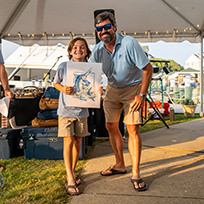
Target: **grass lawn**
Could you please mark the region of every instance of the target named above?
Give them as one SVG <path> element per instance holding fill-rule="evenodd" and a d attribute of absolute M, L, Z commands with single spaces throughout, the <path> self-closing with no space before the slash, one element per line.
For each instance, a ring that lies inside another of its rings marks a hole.
<path fill-rule="evenodd" d="M 166 127 L 162 121 L 158 120 L 151 120 L 147 122 L 144 126 L 140 126 L 140 131 L 141 133 L 144 132 L 150 131 L 156 129 L 164 127 Z M 192 120 L 194 120 L 200 118 L 202 118 L 197 114 L 195 114 L 193 118 L 187 118 L 183 115 L 185 114 L 175 114 L 175 121 L 170 122 L 169 117 L 164 117 L 165 121 L 168 125 L 168 126 L 172 126 L 171 125 L 180 123 L 185 122 Z"/>
<path fill-rule="evenodd" d="M 0 160 L 0 165 L 3 165 L 5 167 L 5 171 L 0 172 L 4 177 L 4 185 L 2 191 L 1 189 L 2 194 L 0 196 L 0 204 L 25 204 L 29 203 L 44 204 L 58 204 L 69 203 L 71 197 L 67 195 L 64 189 L 64 184 L 66 180 L 66 174 L 64 164 L 62 160 L 35 160 L 37 159 L 27 160 L 23 157 L 19 157 L 17 158 L 13 158 L 9 160 Z M 141 132 L 144 132 L 163 127 L 165 127 L 162 121 L 154 120 L 150 120 L 145 126 L 141 127 Z M 185 118 L 183 114 L 176 114 L 176 121 L 170 122 L 167 117 L 165 120 L 169 126 L 177 123 L 186 122 L 186 121 L 200 118 L 200 116 L 196 114 L 194 118 Z M 83 167 L 87 160 L 79 160 L 77 166 L 77 174 L 81 174 Z M 89 147 L 87 157 L 92 153 L 93 147 Z"/>

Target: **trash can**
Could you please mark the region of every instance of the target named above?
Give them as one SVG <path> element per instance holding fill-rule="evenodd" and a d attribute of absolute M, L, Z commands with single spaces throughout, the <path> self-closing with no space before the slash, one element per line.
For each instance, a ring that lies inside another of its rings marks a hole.
<path fill-rule="evenodd" d="M 95 119 L 96 125 L 96 137 L 99 137 L 108 138 L 109 136 L 108 132 L 105 126 L 105 116 L 103 108 L 103 100 L 101 100 L 101 104 L 100 109 L 95 109 L 95 115 L 96 121 Z M 122 112 L 119 123 L 119 128 L 122 135 L 123 137 L 125 133 L 124 130 L 124 126 L 123 121 L 124 117 L 124 113 Z"/>
<path fill-rule="evenodd" d="M 88 146 L 92 146 L 93 142 L 95 141 L 96 133 L 96 121 L 95 123 L 96 119 L 95 114 L 95 109 L 91 108 L 89 108 L 89 112 L 88 123 L 88 132 L 91 134 L 87 137 L 87 141 L 88 145 L 87 143 Z"/>
<path fill-rule="evenodd" d="M 185 99 L 188 100 L 192 100 L 192 87 L 185 87 Z"/>
<path fill-rule="evenodd" d="M 1 128 L 0 131 L 0 159 L 6 159 L 6 160 L 14 157 L 23 156 L 24 152 L 23 148 L 23 144 L 21 134 L 21 130 L 14 130 L 10 128 Z"/>
<path fill-rule="evenodd" d="M 179 100 L 180 96 L 180 88 L 178 87 L 174 87 L 174 101 L 175 103 Z"/>
<path fill-rule="evenodd" d="M 180 93 L 179 91 L 180 95 L 180 104 L 184 104 L 185 98 L 185 89 L 184 88 L 180 88 Z"/>

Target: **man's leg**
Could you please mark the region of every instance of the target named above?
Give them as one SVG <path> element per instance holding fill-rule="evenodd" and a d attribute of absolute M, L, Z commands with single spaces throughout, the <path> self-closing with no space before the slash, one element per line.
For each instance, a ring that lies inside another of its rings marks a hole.
<path fill-rule="evenodd" d="M 110 143 L 114 152 L 116 161 L 116 164 L 111 167 L 115 170 L 118 170 L 124 172 L 125 172 L 125 166 L 123 154 L 123 141 L 122 136 L 119 130 L 118 126 L 118 122 L 114 123 L 106 123 L 106 125 L 107 131 L 108 129 Z M 104 175 L 111 173 L 108 171 L 110 170 L 105 170 L 101 173 Z"/>
<path fill-rule="evenodd" d="M 141 153 L 142 143 L 139 130 L 139 125 L 128 125 L 127 123 L 127 128 L 129 135 L 128 146 L 132 162 L 132 179 L 140 179 L 140 172 L 139 168 Z M 134 186 L 135 184 L 135 188 L 141 188 L 145 186 L 144 182 L 143 182 L 138 185 L 135 181 Z"/>
<path fill-rule="evenodd" d="M 107 88 L 106 89 L 106 94 L 103 102 L 103 106 L 105 115 L 106 124 L 106 128 L 109 134 L 109 138 L 113 151 L 115 155 L 116 163 L 110 168 L 100 173 L 103 175 L 110 175 L 120 173 L 126 173 L 124 160 L 123 153 L 123 139 L 118 126 L 119 126 L 119 121 L 120 117 L 123 107 L 122 103 L 120 101 L 120 93 L 119 95 L 120 89 L 114 87 L 108 84 Z"/>

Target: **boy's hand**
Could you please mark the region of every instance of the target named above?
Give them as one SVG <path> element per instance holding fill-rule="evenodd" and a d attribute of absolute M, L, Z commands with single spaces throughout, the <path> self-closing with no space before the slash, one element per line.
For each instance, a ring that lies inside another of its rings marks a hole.
<path fill-rule="evenodd" d="M 66 86 L 65 84 L 64 89 L 64 91 L 63 92 L 68 95 L 72 94 L 73 90 L 74 92 L 74 87 L 70 86 Z"/>
<path fill-rule="evenodd" d="M 103 87 L 101 85 L 98 89 L 99 94 L 102 95 L 103 89 Z"/>

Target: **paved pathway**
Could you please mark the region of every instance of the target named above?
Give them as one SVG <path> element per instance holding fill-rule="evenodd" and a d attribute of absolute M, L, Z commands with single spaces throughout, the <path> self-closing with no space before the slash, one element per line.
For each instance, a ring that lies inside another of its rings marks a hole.
<path fill-rule="evenodd" d="M 103 170 L 114 163 L 114 157 L 109 142 L 105 142 L 100 144 L 95 147 L 92 157 L 87 163 L 84 174 L 84 184 L 79 187 L 83 192 L 82 194 L 73 198 L 71 204 L 132 204 L 136 203 L 149 204 L 204 204 L 204 118 L 171 126 L 168 130 L 166 127 L 142 134 L 143 146 L 141 165 L 141 175 L 149 187 L 148 191 L 142 192 L 137 192 L 134 190 L 130 181 L 131 175 L 131 163 L 126 141 L 124 147 L 124 155 L 128 173 L 124 175 L 116 175 L 108 177 L 104 177 L 100 176 L 99 171 Z"/>

